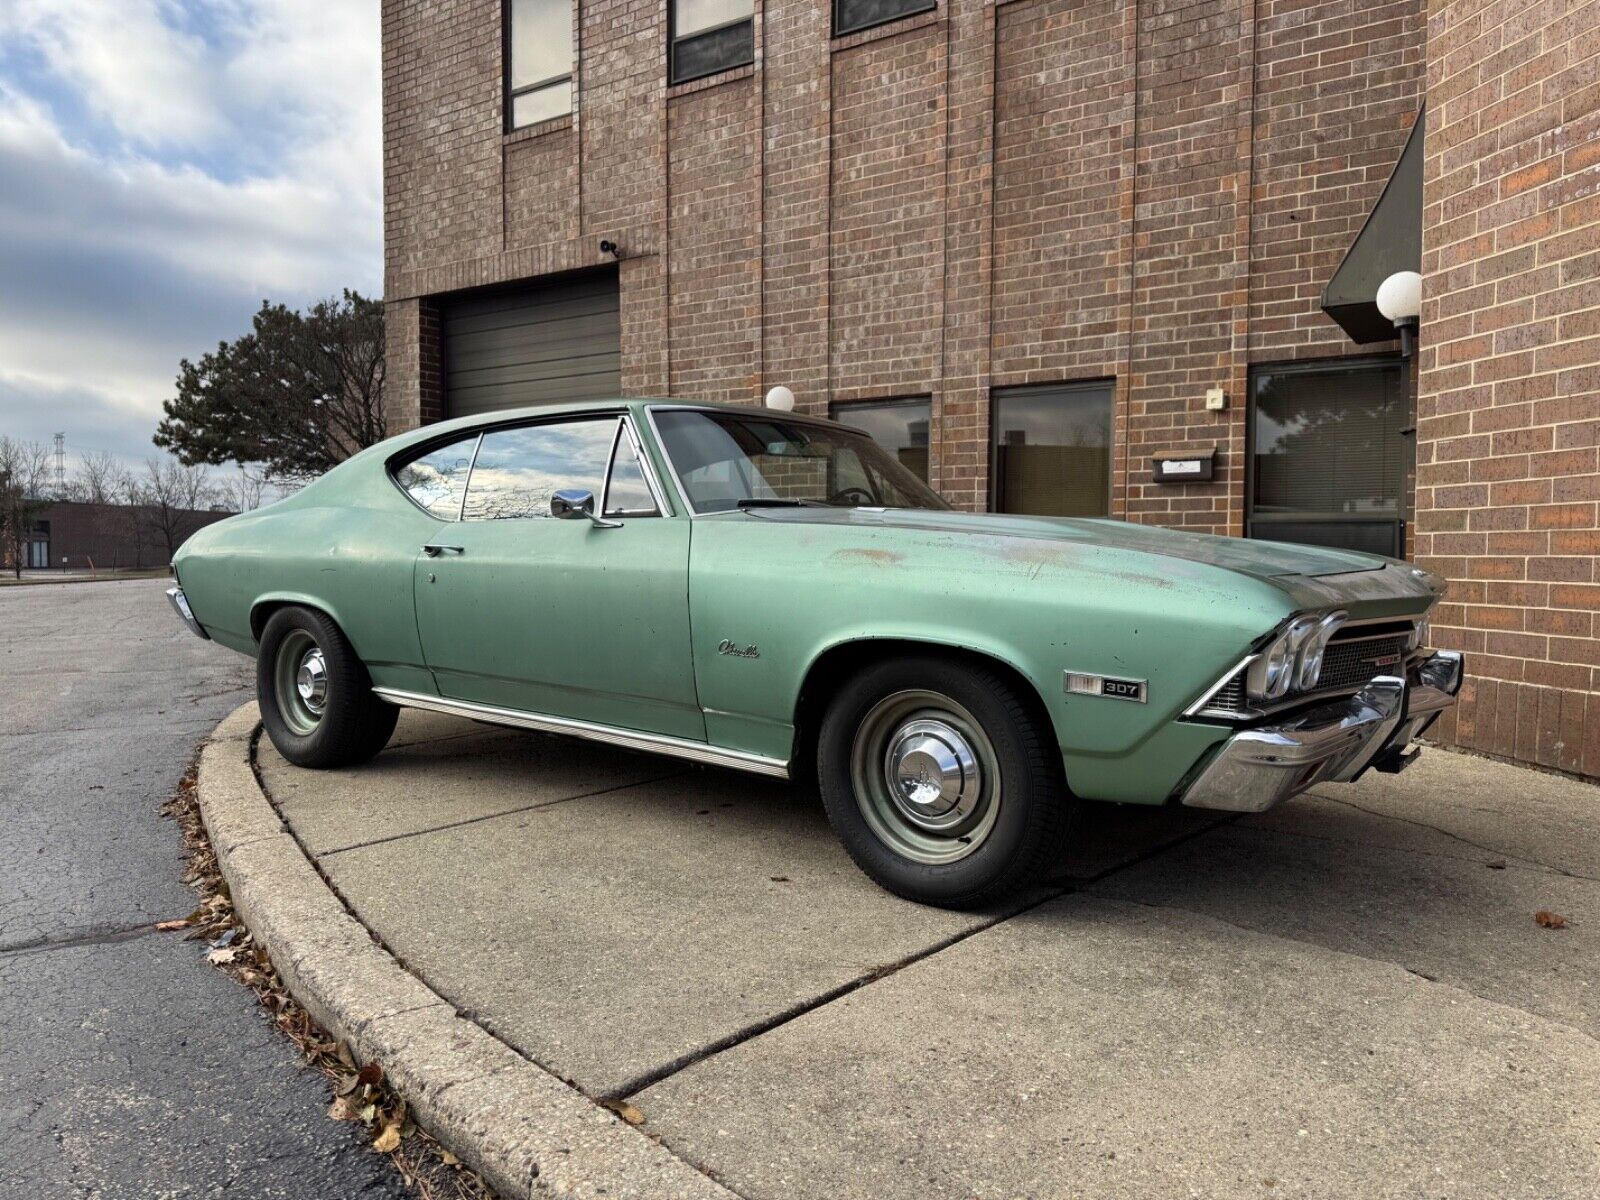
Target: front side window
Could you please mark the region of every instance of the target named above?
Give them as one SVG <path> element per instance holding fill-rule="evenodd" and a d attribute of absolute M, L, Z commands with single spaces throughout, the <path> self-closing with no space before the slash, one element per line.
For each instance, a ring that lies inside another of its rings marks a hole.
<path fill-rule="evenodd" d="M 508 0 L 507 124 L 513 129 L 565 115 L 572 111 L 572 67 L 573 63 L 572 0 Z"/>
<path fill-rule="evenodd" d="M 995 389 L 992 397 L 993 449 L 992 471 L 995 509 L 1000 512 L 1051 516 L 1104 517 L 1109 514 L 1112 430 L 1112 382 Z"/>
<path fill-rule="evenodd" d="M 927 397 L 909 400 L 855 402 L 835 405 L 832 414 L 834 420 L 865 432 L 907 469 L 924 482 L 928 481 L 931 408 Z"/>
<path fill-rule="evenodd" d="M 833 33 L 837 36 L 855 32 L 917 13 L 934 10 L 937 6 L 936 0 L 833 0 Z"/>
<path fill-rule="evenodd" d="M 551 496 L 559 489 L 577 489 L 591 492 L 598 505 L 618 423 L 614 417 L 495 430 L 485 433 L 472 470 L 461 517 L 467 520 L 549 518 Z"/>
<path fill-rule="evenodd" d="M 711 513 L 751 507 L 810 506 L 946 509 L 947 505 L 913 474 L 869 437 L 854 431 L 775 416 L 687 410 L 656 411 L 655 420 L 663 446 L 686 495 L 697 512 Z"/>
<path fill-rule="evenodd" d="M 455 520 L 459 515 L 468 475 L 479 440 L 479 435 L 475 432 L 469 436 L 436 448 L 400 466 L 394 473 L 395 480 L 419 506 L 440 519 Z"/>
<path fill-rule="evenodd" d="M 672 83 L 683 82 L 753 62 L 753 0 L 669 0 L 671 22 L 669 76 Z"/>

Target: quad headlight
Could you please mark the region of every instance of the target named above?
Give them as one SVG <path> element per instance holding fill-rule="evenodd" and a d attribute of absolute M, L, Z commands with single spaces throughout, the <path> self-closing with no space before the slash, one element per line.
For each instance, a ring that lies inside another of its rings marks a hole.
<path fill-rule="evenodd" d="M 1320 618 L 1312 616 L 1296 618 L 1263 649 L 1251 665 L 1246 678 L 1247 691 L 1253 699 L 1270 701 L 1280 699 L 1292 691 L 1312 690 L 1318 681 L 1329 639 L 1345 619 L 1346 613 L 1336 612 Z"/>
<path fill-rule="evenodd" d="M 1431 626 L 1429 617 L 1425 616 L 1420 619 L 1415 624 L 1407 646 L 1408 651 L 1414 651 L 1429 644 L 1431 637 Z"/>

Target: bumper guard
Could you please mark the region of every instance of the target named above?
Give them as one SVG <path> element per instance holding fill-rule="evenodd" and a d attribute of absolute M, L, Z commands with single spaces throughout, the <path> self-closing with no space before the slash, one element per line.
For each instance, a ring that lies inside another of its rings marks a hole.
<path fill-rule="evenodd" d="M 1443 710 L 1454 703 L 1463 680 L 1463 656 L 1453 651 L 1436 651 L 1402 676 L 1376 676 L 1354 697 L 1318 706 L 1281 724 L 1244 730 L 1229 738 L 1181 796 L 1184 806 L 1240 812 L 1262 812 L 1319 782 L 1348 782 L 1358 778 L 1369 768 L 1398 773 L 1420 753 L 1410 745 Z"/>

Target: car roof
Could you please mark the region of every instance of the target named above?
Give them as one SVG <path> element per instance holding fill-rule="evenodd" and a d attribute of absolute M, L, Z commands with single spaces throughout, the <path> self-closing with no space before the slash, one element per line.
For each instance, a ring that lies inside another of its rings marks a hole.
<path fill-rule="evenodd" d="M 743 404 L 696 401 L 669 397 L 615 397 L 563 403 L 526 406 L 470 415 L 424 425 L 380 444 L 385 447 L 384 457 L 389 458 L 395 451 L 457 432 L 553 417 L 580 415 L 591 412 L 606 413 L 626 409 L 638 415 L 648 408 L 664 408 L 767 415 L 805 421 L 822 421 L 827 419 L 800 413 L 776 412 L 757 403 Z"/>

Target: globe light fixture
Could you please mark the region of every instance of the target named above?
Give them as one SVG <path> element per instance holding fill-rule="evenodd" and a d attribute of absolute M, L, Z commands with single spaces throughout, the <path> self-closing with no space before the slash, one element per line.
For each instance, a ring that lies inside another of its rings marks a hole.
<path fill-rule="evenodd" d="M 1402 355 L 1409 358 L 1413 352 L 1420 311 L 1423 278 L 1415 271 L 1402 271 L 1389 275 L 1377 289 L 1375 300 L 1379 312 L 1394 324 L 1400 335 Z"/>
<path fill-rule="evenodd" d="M 773 386 L 765 395 L 765 406 L 778 411 L 793 412 L 795 405 L 795 396 L 791 389 L 782 385 Z"/>

